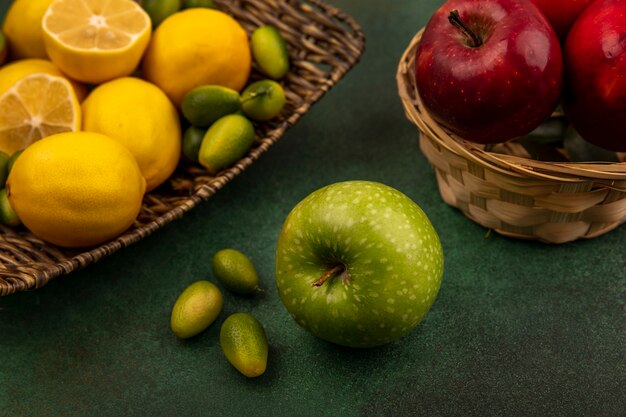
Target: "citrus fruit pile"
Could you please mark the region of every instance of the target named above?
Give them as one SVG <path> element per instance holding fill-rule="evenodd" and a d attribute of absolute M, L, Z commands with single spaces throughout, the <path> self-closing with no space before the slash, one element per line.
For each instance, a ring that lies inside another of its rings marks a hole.
<path fill-rule="evenodd" d="M 15 0 L 7 13 L 0 36 L 0 223 L 9 226 L 24 225 L 37 236 L 54 244 L 67 247 L 82 247 L 100 244 L 117 236 L 133 224 L 140 210 L 144 194 L 164 183 L 174 172 L 181 158 L 200 164 L 212 175 L 232 165 L 248 152 L 256 137 L 253 121 L 266 121 L 279 116 L 285 104 L 285 92 L 278 81 L 288 73 L 290 65 L 286 43 L 275 27 L 267 26 L 258 27 L 250 36 L 234 18 L 214 8 L 212 1 L 52 0 Z M 248 85 L 253 60 L 268 79 Z"/>

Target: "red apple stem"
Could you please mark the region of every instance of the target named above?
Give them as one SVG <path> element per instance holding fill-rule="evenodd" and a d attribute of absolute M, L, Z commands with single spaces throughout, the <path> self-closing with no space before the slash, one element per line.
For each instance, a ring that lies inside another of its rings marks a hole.
<path fill-rule="evenodd" d="M 459 10 L 454 10 L 449 13 L 448 19 L 451 24 L 459 29 L 470 41 L 470 46 L 474 48 L 480 47 L 483 43 L 482 39 L 468 27 L 462 19 L 458 11 Z"/>
<path fill-rule="evenodd" d="M 337 274 L 341 273 L 345 270 L 345 266 L 341 264 L 340 264 L 327 271 L 316 281 L 311 285 L 315 287 L 319 287 L 321 286 L 329 279 L 333 276 Z"/>

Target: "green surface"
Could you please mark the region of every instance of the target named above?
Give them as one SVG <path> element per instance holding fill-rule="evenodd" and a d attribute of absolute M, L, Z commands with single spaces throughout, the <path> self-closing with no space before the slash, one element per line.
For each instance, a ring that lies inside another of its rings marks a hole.
<path fill-rule="evenodd" d="M 623 416 L 626 405 L 624 301 L 626 297 L 626 226 L 598 239 L 557 246 L 515 241 L 495 235 L 485 239 L 485 230 L 440 201 L 432 171 L 418 150 L 416 130 L 404 117 L 395 86 L 396 63 L 411 38 L 441 1 L 331 0 L 358 19 L 368 35 L 368 49 L 362 63 L 256 164 L 206 203 L 149 238 L 81 272 L 62 277 L 41 290 L 0 299 L 0 416 L 377 416 Z M 339 348 L 314 338 L 295 324 L 280 303 L 274 281 L 273 253 L 282 221 L 297 202 L 313 190 L 333 182 L 351 179 L 376 180 L 400 189 L 421 205 L 440 234 L 446 258 L 446 270 L 438 299 L 420 326 L 406 337 L 386 347 L 369 350 Z M 257 267 L 265 293 L 249 300 L 224 292 L 224 311 L 208 331 L 194 340 L 180 341 L 169 330 L 169 314 L 178 294 L 192 281 L 211 278 L 210 263 L 214 251 L 232 246 L 249 255 Z M 229 314 L 239 311 L 250 312 L 264 324 L 270 346 L 268 370 L 261 378 L 245 379 L 225 360 L 219 346 L 219 326 Z"/>

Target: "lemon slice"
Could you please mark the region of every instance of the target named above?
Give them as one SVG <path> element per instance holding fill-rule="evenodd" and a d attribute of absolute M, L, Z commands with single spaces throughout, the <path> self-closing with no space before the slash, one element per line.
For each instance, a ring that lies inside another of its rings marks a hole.
<path fill-rule="evenodd" d="M 16 83 L 0 97 L 0 150 L 10 155 L 45 137 L 58 133 L 79 130 L 81 121 L 80 105 L 71 84 L 64 78 L 41 73 L 36 73 L 25 77 Z"/>
<path fill-rule="evenodd" d="M 48 54 L 53 63 L 69 76 L 79 81 L 96 84 L 131 74 L 137 66 L 149 42 L 151 34 L 151 22 L 149 16 L 136 2 L 129 0 L 55 0 L 50 6 L 43 18 L 44 43 Z"/>

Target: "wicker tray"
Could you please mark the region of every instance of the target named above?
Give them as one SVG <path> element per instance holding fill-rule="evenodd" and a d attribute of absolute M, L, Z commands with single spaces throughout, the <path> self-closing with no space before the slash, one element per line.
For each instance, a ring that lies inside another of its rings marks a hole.
<path fill-rule="evenodd" d="M 522 147 L 513 142 L 498 146 L 496 151 L 487 151 L 484 146 L 471 143 L 453 135 L 432 119 L 425 109 L 417 93 L 414 73 L 416 48 L 421 38 L 422 31 L 415 36 L 400 61 L 397 76 L 399 92 L 407 116 L 420 130 L 420 148 L 435 170 L 441 196 L 446 203 L 461 210 L 466 216 L 478 223 L 501 234 L 512 237 L 537 240 L 550 243 L 563 243 L 582 238 L 593 238 L 608 232 L 626 221 L 626 163 L 556 163 L 536 161 L 523 156 Z"/>
<path fill-rule="evenodd" d="M 273 122 L 256 125 L 257 141 L 252 150 L 233 167 L 220 173 L 216 176 L 211 176 L 202 168 L 189 165 L 181 165 L 168 183 L 145 196 L 141 212 L 133 227 L 120 237 L 99 247 L 82 252 L 67 250 L 50 245 L 36 238 L 23 228 L 11 229 L 0 225 L 0 296 L 41 287 L 56 277 L 84 267 L 142 239 L 183 214 L 211 196 L 250 165 L 283 135 L 286 130 L 293 125 L 358 62 L 363 52 L 365 39 L 360 27 L 350 16 L 318 0 L 215 0 L 216 5 L 222 10 L 234 16 L 249 32 L 262 24 L 272 24 L 278 28 L 287 41 L 292 62 L 292 70 L 283 81 L 288 102 L 281 116 Z M 253 72 L 252 79 L 261 78 L 258 73 Z"/>

